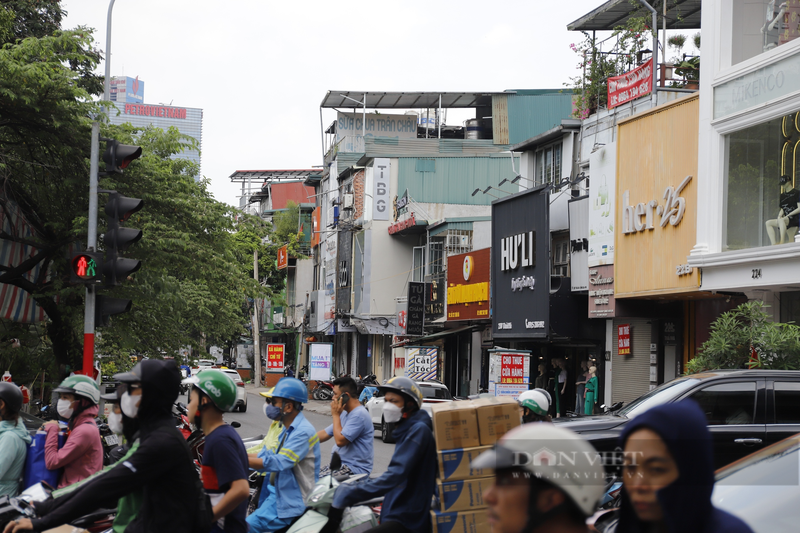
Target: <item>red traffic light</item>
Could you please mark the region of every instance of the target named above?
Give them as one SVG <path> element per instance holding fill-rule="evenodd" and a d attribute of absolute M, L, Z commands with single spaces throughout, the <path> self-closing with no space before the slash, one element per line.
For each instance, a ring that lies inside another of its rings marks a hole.
<path fill-rule="evenodd" d="M 122 144 L 115 140 L 107 140 L 107 148 L 103 155 L 103 160 L 106 164 L 106 168 L 107 172 L 111 172 L 122 173 L 122 169 L 124 169 L 134 160 L 140 157 L 142 153 L 142 147 Z"/>
<path fill-rule="evenodd" d="M 71 262 L 71 277 L 73 282 L 77 283 L 98 281 L 102 279 L 101 263 L 102 255 L 93 253 L 84 252 L 73 255 Z"/>

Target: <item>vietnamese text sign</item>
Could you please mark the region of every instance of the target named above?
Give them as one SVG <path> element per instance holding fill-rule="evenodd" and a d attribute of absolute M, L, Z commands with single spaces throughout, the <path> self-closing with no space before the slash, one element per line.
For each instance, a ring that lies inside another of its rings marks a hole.
<path fill-rule="evenodd" d="M 438 347 L 405 347 L 406 376 L 415 380 L 433 380 L 437 379 L 438 371 Z"/>
<path fill-rule="evenodd" d="M 589 281 L 588 302 L 589 318 L 610 318 L 615 316 L 614 277 L 614 265 L 604 265 L 589 269 Z"/>
<path fill-rule="evenodd" d="M 426 284 L 422 282 L 409 282 L 406 323 L 406 334 L 410 336 L 421 336 L 425 333 L 423 329 L 424 323 L 425 285 Z"/>
<path fill-rule="evenodd" d="M 390 159 L 386 158 L 377 158 L 374 160 L 373 183 L 373 220 L 389 221 L 390 212 Z"/>
<path fill-rule="evenodd" d="M 512 384 L 492 383 L 493 391 L 489 390 L 496 396 L 509 397 L 515 400 L 518 400 L 520 394 L 530 389 L 528 384 Z"/>
<path fill-rule="evenodd" d="M 284 369 L 284 364 L 285 344 L 267 344 L 267 365 L 266 372 L 282 372 Z"/>
<path fill-rule="evenodd" d="M 608 107 L 609 109 L 628 102 L 652 92 L 653 64 L 653 60 L 651 59 L 643 64 L 631 71 L 619 76 L 608 78 Z"/>
<path fill-rule="evenodd" d="M 331 377 L 331 365 L 333 344 L 328 343 L 311 343 L 309 346 L 309 380 L 329 380 Z"/>
<path fill-rule="evenodd" d="M 524 362 L 527 357 L 522 355 L 515 355 L 509 354 L 502 356 L 501 371 L 501 383 L 508 384 L 521 384 L 526 382 L 524 370 Z"/>
<path fill-rule="evenodd" d="M 417 115 L 394 115 L 371 113 L 364 114 L 360 113 L 338 113 L 337 117 L 336 128 L 337 143 L 346 137 L 360 137 L 364 135 L 368 137 L 383 137 L 417 139 Z"/>
<path fill-rule="evenodd" d="M 490 296 L 489 292 L 491 247 L 468 253 L 450 256 L 447 260 L 447 320 L 463 320 L 486 319 L 490 317 Z"/>
<path fill-rule="evenodd" d="M 630 331 L 631 327 L 630 324 L 620 324 L 618 327 L 618 355 L 631 355 L 631 340 Z"/>

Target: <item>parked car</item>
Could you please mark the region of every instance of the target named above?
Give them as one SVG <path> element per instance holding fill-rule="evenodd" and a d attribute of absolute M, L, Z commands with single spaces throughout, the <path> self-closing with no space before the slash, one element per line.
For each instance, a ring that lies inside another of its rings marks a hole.
<path fill-rule="evenodd" d="M 237 385 L 237 401 L 234 410 L 238 410 L 240 412 L 246 412 L 247 408 L 247 394 L 244 386 L 244 382 L 240 375 L 236 370 L 224 368 L 221 371 L 231 376 L 235 381 Z"/>
<path fill-rule="evenodd" d="M 714 505 L 735 515 L 743 520 L 757 533 L 771 533 L 779 531 L 793 531 L 800 520 L 800 511 L 797 504 L 800 499 L 800 433 L 756 452 L 717 471 L 715 488 L 712 497 Z M 793 418 L 796 422 L 800 416 L 796 409 Z"/>
<path fill-rule="evenodd" d="M 423 404 L 422 409 L 432 416 L 431 407 L 437 403 L 453 401 L 453 397 L 447 387 L 439 381 L 416 381 L 423 395 Z M 384 400 L 382 391 L 377 391 L 374 397 L 367 401 L 366 406 L 372 420 L 374 428 L 381 431 L 381 437 L 383 441 L 388 443 L 395 442 L 392 436 L 393 424 L 386 423 L 383 419 L 383 408 Z"/>
<path fill-rule="evenodd" d="M 714 443 L 715 468 L 719 468 L 800 431 L 800 418 L 797 408 L 800 403 L 800 371 L 756 370 L 717 370 L 678 378 L 662 385 L 612 413 L 574 418 L 558 418 L 553 421 L 582 435 L 600 452 L 612 452 L 625 425 L 629 420 L 654 406 L 690 398 L 698 402 L 705 412 Z"/>

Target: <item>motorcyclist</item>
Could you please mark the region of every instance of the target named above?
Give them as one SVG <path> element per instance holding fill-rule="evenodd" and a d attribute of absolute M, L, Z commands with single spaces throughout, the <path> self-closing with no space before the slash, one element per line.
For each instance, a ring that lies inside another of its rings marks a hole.
<path fill-rule="evenodd" d="M 256 511 L 246 518 L 252 533 L 276 531 L 287 527 L 305 512 L 305 499 L 318 480 L 321 458 L 319 439 L 314 428 L 302 413 L 303 406 L 308 400 L 308 389 L 302 381 L 296 378 L 283 377 L 275 387 L 269 404 L 264 411 L 271 420 L 283 422 L 284 428 L 280 433 L 278 447 L 273 451 L 264 448 L 256 455 L 249 455 L 249 467 L 271 474 L 262 487 L 263 502 Z"/>
<path fill-rule="evenodd" d="M 19 488 L 19 481 L 26 461 L 27 447 L 31 442 L 31 438 L 24 424 L 19 421 L 19 413 L 23 403 L 23 396 L 19 387 L 13 383 L 5 382 L 0 382 L 0 442 L 0 496 L 16 496 Z"/>
<path fill-rule="evenodd" d="M 582 533 L 587 531 L 586 518 L 593 513 L 604 490 L 605 482 L 602 462 L 593 447 L 576 433 L 552 424 L 525 424 L 506 433 L 491 451 L 484 452 L 470 464 L 475 469 L 495 469 L 495 482 L 483 493 L 483 500 L 488 506 L 488 514 L 493 533 L 543 533 L 547 532 Z"/>
<path fill-rule="evenodd" d="M 552 418 L 548 413 L 551 405 L 550 396 L 545 389 L 534 389 L 522 392 L 518 399 L 523 423 L 540 422 L 552 422 Z"/>
<path fill-rule="evenodd" d="M 64 379 L 54 392 L 59 393 L 57 409 L 59 415 L 68 420 L 69 435 L 63 447 L 58 449 L 58 435 L 60 428 L 57 421 L 46 422 L 43 427 L 47 433 L 45 445 L 45 464 L 48 469 L 53 470 L 64 468 L 58 483 L 58 489 L 67 486 L 86 478 L 102 469 L 103 465 L 103 449 L 99 430 L 94 420 L 97 416 L 100 391 L 96 381 L 85 375 L 74 375 Z"/>
<path fill-rule="evenodd" d="M 414 381 L 406 377 L 396 376 L 378 388 L 384 392 L 383 418 L 390 423 L 396 423 L 393 433 L 396 440 L 395 450 L 387 470 L 380 476 L 361 483 L 343 484 L 337 488 L 323 533 L 336 532 L 345 508 L 359 502 L 385 495 L 382 506 L 380 531 L 387 533 L 428 532 L 431 527 L 430 506 L 435 484 L 436 466 L 436 455 L 430 415 L 422 409 L 423 395 Z"/>
<path fill-rule="evenodd" d="M 202 371 L 194 376 L 183 381 L 192 385 L 188 413 L 193 417 L 195 426 L 199 427 L 205 435 L 201 474 L 204 488 L 212 503 L 215 522 L 211 529 L 212 533 L 246 533 L 248 528 L 245 520 L 247 505 L 246 501 L 249 494 L 248 471 L 248 458 L 242 441 L 235 430 L 224 422 L 222 413 L 233 411 L 237 400 L 237 383 L 227 374 L 219 370 L 211 369 Z"/>
<path fill-rule="evenodd" d="M 180 374 L 174 362 L 149 359 L 139 363 L 129 372 L 115 375 L 114 379 L 120 382 L 120 401 L 123 413 L 140 424 L 138 449 L 106 472 L 80 486 L 70 496 L 69 504 L 57 506 L 45 515 L 33 520 L 23 519 L 8 524 L 4 533 L 28 530 L 44 531 L 69 522 L 99 508 L 114 507 L 120 498 L 137 490 L 142 489 L 142 504 L 138 514 L 125 529 L 126 533 L 169 531 L 173 533 L 192 533 L 199 495 L 197 476 L 186 441 L 175 425 L 171 410 L 179 392 Z"/>

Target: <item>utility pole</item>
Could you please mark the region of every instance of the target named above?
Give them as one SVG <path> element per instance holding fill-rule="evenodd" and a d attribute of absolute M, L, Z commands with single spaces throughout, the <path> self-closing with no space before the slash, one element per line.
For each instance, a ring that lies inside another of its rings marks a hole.
<path fill-rule="evenodd" d="M 97 248 L 98 180 L 99 136 L 100 126 L 98 121 L 94 120 L 91 128 L 89 203 L 87 243 L 87 251 L 94 252 Z M 85 297 L 84 339 L 83 356 L 83 375 L 93 376 L 95 337 L 95 288 L 87 284 Z M 104 90 L 103 99 L 105 103 L 104 110 L 108 115 L 108 103 L 110 99 L 110 70 L 111 48 L 112 13 L 115 0 L 110 0 L 107 18 L 107 25 Z"/>
<path fill-rule="evenodd" d="M 253 333 L 254 351 L 255 355 L 254 359 L 255 371 L 255 377 L 254 382 L 256 387 L 261 387 L 261 372 L 260 335 L 258 313 L 258 303 L 257 298 L 254 298 L 253 327 Z M 258 283 L 258 250 L 254 249 L 254 278 Z"/>
<path fill-rule="evenodd" d="M 306 354 L 302 353 L 308 351 L 303 349 L 305 345 L 304 339 L 305 325 L 305 319 L 306 311 L 308 307 L 309 299 L 310 295 L 307 292 L 305 302 L 303 308 L 301 323 L 300 337 L 300 341 L 298 345 L 297 364 L 297 374 L 303 366 L 303 362 Z"/>

